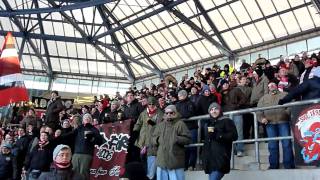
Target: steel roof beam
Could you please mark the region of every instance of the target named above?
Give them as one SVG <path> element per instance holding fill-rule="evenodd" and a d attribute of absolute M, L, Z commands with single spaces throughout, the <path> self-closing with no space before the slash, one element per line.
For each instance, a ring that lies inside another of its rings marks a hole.
<path fill-rule="evenodd" d="M 116 1 L 118 0 L 93 0 L 95 1 L 90 1 L 78 3 L 75 3 L 71 5 L 58 6 L 45 8 L 29 9 L 19 9 L 13 10 L 11 7 L 11 10 L 5 10 L 7 11 L 0 10 L 0 17 L 11 17 L 19 15 L 34 14 L 50 13 L 57 12 L 62 12 L 72 10 L 85 8 L 95 6 L 112 2 Z M 4 0 L 2 1 L 6 1 L 8 0 Z"/>
<path fill-rule="evenodd" d="M 112 28 L 112 27 L 109 21 L 107 16 L 104 13 L 101 7 L 102 6 L 98 6 L 97 8 L 105 26 L 106 26 L 108 30 Z M 122 55 L 121 58 L 129 74 L 129 75 L 133 77 L 134 80 L 135 78 L 135 76 L 131 67 L 130 66 L 129 62 L 128 61 L 126 57 L 125 59 Z M 111 38 L 114 43 L 116 47 L 120 52 L 124 53 L 124 52 L 117 37 L 115 33 L 112 33 L 111 36 Z"/>
<path fill-rule="evenodd" d="M 94 42 L 93 43 L 92 37 L 89 37 L 78 25 L 74 20 L 69 17 L 66 13 L 62 11 L 62 12 L 59 13 L 76 29 L 86 41 L 88 43 L 95 47 L 100 53 L 106 57 L 106 59 L 113 60 L 112 62 L 115 67 L 127 77 L 130 82 L 134 82 L 134 78 L 131 76 L 117 64 L 117 62 L 110 57 L 105 51 Z M 58 5 L 52 0 L 48 0 L 48 1 L 53 7 L 57 7 Z"/>
<path fill-rule="evenodd" d="M 24 28 L 21 23 L 15 16 L 11 16 L 10 18 L 13 22 L 24 35 L 24 37 L 28 42 L 35 53 L 40 60 L 40 61 L 42 65 L 46 70 L 49 77 L 52 77 L 52 69 L 49 68 L 45 62 L 45 61 L 42 57 L 40 52 L 39 52 L 37 48 L 33 42 L 28 36 L 28 34 L 26 30 Z M 12 11 L 12 9 L 10 5 L 7 0 L 3 0 L 3 2 L 7 10 L 8 11 Z"/>
<path fill-rule="evenodd" d="M 49 51 L 48 47 L 47 42 L 46 40 L 42 40 L 43 42 L 44 49 L 45 53 L 45 56 L 47 60 L 47 64 L 49 69 L 51 69 L 51 73 L 52 71 L 52 67 L 49 54 L 50 54 Z M 39 25 L 40 32 L 41 34 L 45 34 L 42 21 L 41 19 L 41 15 L 39 14 L 37 14 L 38 21 Z M 38 0 L 33 0 L 34 4 L 35 4 L 35 8 L 39 8 Z M 49 82 L 52 82 L 54 77 L 53 78 L 53 74 L 50 75 L 52 76 L 49 76 Z M 52 83 L 49 83 L 48 90 L 51 90 L 52 87 Z"/>
<path fill-rule="evenodd" d="M 199 10 L 206 20 L 206 21 L 209 25 L 219 40 L 222 46 L 230 52 L 232 53 L 232 56 L 234 56 L 234 54 L 231 49 L 228 45 L 224 39 L 221 35 L 219 31 L 212 20 L 209 16 L 207 12 L 205 10 L 203 6 L 199 0 L 194 0 L 196 6 Z"/>
<path fill-rule="evenodd" d="M 158 14 L 164 11 L 168 8 L 170 8 L 178 5 L 187 1 L 188 0 L 175 0 L 177 1 L 173 1 L 168 4 L 167 7 L 162 7 L 151 12 L 141 16 L 135 19 L 121 25 L 122 26 L 117 26 L 117 27 L 107 31 L 107 32 L 102 33 L 94 37 L 94 40 L 97 40 L 101 38 L 123 29 L 127 27 L 143 20 L 150 17 Z"/>
<path fill-rule="evenodd" d="M 146 59 L 152 66 L 155 69 L 151 69 L 151 71 L 158 75 L 161 79 L 164 77 L 163 73 L 152 60 L 149 56 L 140 46 L 137 42 L 133 40 L 133 38 L 128 32 L 126 29 L 122 29 L 123 33 L 128 37 L 139 51 Z M 120 22 L 118 22 L 118 21 L 114 15 L 104 6 L 103 5 L 103 9 L 115 23 L 119 26 L 121 26 Z"/>
<path fill-rule="evenodd" d="M 193 22 L 187 17 L 177 10 L 173 8 L 168 7 L 167 8 L 166 3 L 164 3 L 164 7 L 166 7 L 169 12 L 171 12 L 177 17 L 185 23 L 192 29 L 205 38 L 215 46 L 225 55 L 228 57 L 229 57 L 233 56 L 233 52 L 228 49 L 227 48 L 223 46 L 218 42 L 211 36 L 206 32 L 205 32 Z"/>

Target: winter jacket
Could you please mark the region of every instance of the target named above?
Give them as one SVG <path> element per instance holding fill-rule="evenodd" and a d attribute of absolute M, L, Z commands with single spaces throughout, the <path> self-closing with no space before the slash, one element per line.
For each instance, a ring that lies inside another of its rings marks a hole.
<path fill-rule="evenodd" d="M 124 109 L 124 116 L 125 120 L 129 119 L 133 119 L 133 120 L 135 123 L 138 118 L 141 112 L 144 110 L 141 104 L 142 103 L 139 103 L 137 99 L 136 99 L 131 102 L 131 103 L 126 105 Z"/>
<path fill-rule="evenodd" d="M 239 108 L 245 104 L 246 100 L 244 93 L 238 88 L 232 88 L 232 89 L 225 93 L 221 93 L 222 95 L 222 106 L 223 112 L 231 111 L 239 109 Z"/>
<path fill-rule="evenodd" d="M 119 113 L 123 113 L 119 108 L 118 110 L 112 111 L 111 111 L 107 114 L 110 115 L 106 118 L 105 119 L 103 122 L 104 123 L 109 123 L 118 121 L 118 115 Z"/>
<path fill-rule="evenodd" d="M 146 108 L 140 115 L 137 122 L 134 126 L 133 132 L 134 131 L 139 131 L 139 136 L 137 140 L 136 141 L 136 146 L 140 147 L 138 148 L 143 148 L 144 146 L 148 147 L 147 151 L 147 155 L 150 156 L 155 156 L 157 152 L 157 148 L 156 147 L 152 145 L 151 141 L 152 139 L 152 135 L 157 125 L 159 125 L 163 118 L 163 112 L 159 109 L 158 109 L 153 117 L 148 117 L 147 110 Z M 156 124 L 152 125 L 151 125 L 147 122 L 149 119 L 153 121 Z"/>
<path fill-rule="evenodd" d="M 201 96 L 197 94 L 193 95 L 191 95 L 189 99 L 192 101 L 195 106 L 196 111 L 197 111 L 197 107 L 199 103 L 199 100 Z"/>
<path fill-rule="evenodd" d="M 282 99 L 280 100 L 279 104 L 284 104 L 302 96 L 302 100 L 304 100 L 315 99 L 320 98 L 320 78 L 315 76 L 311 79 L 309 79 L 305 81 L 301 84 L 288 93 L 289 94 Z"/>
<path fill-rule="evenodd" d="M 314 70 L 315 72 L 316 68 L 320 68 L 319 66 L 317 67 L 310 67 L 306 69 L 305 70 L 301 75 L 300 78 L 300 84 L 301 84 L 305 81 L 314 77 Z"/>
<path fill-rule="evenodd" d="M 230 169 L 230 161 L 231 157 L 232 141 L 236 141 L 238 137 L 236 128 L 233 121 L 226 117 L 221 116 L 217 118 L 211 118 L 207 120 L 204 127 L 205 135 L 205 140 L 203 150 L 203 167 L 206 174 L 210 174 L 213 171 L 219 171 L 223 173 L 229 173 Z M 208 127 L 214 127 L 214 133 L 208 133 Z"/>
<path fill-rule="evenodd" d="M 103 143 L 103 139 L 99 132 L 99 130 L 95 128 L 92 124 L 88 124 L 84 125 L 81 125 L 76 129 L 72 132 L 66 135 L 60 137 L 58 141 L 62 139 L 74 141 L 75 145 L 74 146 L 74 153 L 77 154 L 82 154 L 93 155 L 94 149 L 94 145 L 100 145 Z M 85 131 L 90 132 L 89 134 L 85 136 Z"/>
<path fill-rule="evenodd" d="M 180 114 L 182 119 L 187 119 L 191 117 L 196 115 L 195 106 L 192 101 L 190 101 L 187 97 L 187 99 L 180 101 L 177 102 L 176 106 L 177 110 Z M 192 129 L 197 129 L 198 127 L 197 121 L 186 121 L 185 123 L 190 131 Z"/>
<path fill-rule="evenodd" d="M 50 100 L 48 106 L 47 105 L 46 118 L 45 123 L 52 128 L 55 129 L 59 126 L 59 115 L 60 111 L 62 111 L 64 107 L 63 105 L 60 97 L 58 97 L 54 100 Z"/>
<path fill-rule="evenodd" d="M 266 94 L 268 94 L 268 85 L 269 81 L 267 77 L 264 75 L 262 75 L 258 81 L 259 82 L 256 82 L 253 86 L 252 92 L 250 100 L 250 104 L 252 105 L 256 105 L 261 97 Z"/>
<path fill-rule="evenodd" d="M 0 154 L 0 179 L 3 180 L 13 180 L 18 179 L 17 168 L 17 166 L 16 157 L 15 157 L 11 154 L 5 155 L 1 153 Z"/>
<path fill-rule="evenodd" d="M 31 136 L 25 135 L 24 135 L 17 140 L 13 150 L 17 152 L 17 162 L 18 170 L 22 169 L 23 165 L 24 165 L 24 161 L 26 157 L 28 151 L 29 145 L 29 144 L 31 141 Z"/>
<path fill-rule="evenodd" d="M 257 115 L 260 120 L 264 117 L 267 119 L 270 124 L 276 124 L 289 121 L 289 115 L 288 110 L 287 112 L 285 108 L 279 108 L 275 109 L 267 110 L 261 112 L 257 112 Z M 285 92 L 278 92 L 278 93 L 274 95 L 270 93 L 265 95 L 260 99 L 258 103 L 258 107 L 266 107 L 271 106 L 278 105 L 279 100 L 286 96 L 288 94 Z"/>
<path fill-rule="evenodd" d="M 39 119 L 34 116 L 26 116 L 20 123 L 21 126 L 22 124 L 22 127 L 26 129 L 29 125 L 31 125 L 35 128 L 40 129 L 41 125 L 41 123 L 42 123 L 40 119 Z"/>
<path fill-rule="evenodd" d="M 191 144 L 191 134 L 189 130 L 183 121 L 178 117 L 171 121 L 165 120 L 158 125 L 155 130 L 153 135 L 152 142 L 154 145 L 158 146 L 157 157 L 157 166 L 164 169 L 170 169 L 168 170 L 184 168 L 185 164 L 185 145 Z"/>
<path fill-rule="evenodd" d="M 52 161 L 52 157 L 54 146 L 50 143 L 46 145 L 41 149 L 40 148 L 37 144 L 30 154 L 27 155 L 25 163 L 25 168 L 28 170 L 39 170 L 43 172 L 46 171 L 50 171 L 50 165 Z"/>
<path fill-rule="evenodd" d="M 203 115 L 208 114 L 208 109 L 211 103 L 216 102 L 217 102 L 217 98 L 216 97 L 212 95 L 208 96 L 201 95 L 201 96 L 199 100 L 199 104 L 197 105 L 198 107 L 199 115 Z"/>
<path fill-rule="evenodd" d="M 82 175 L 72 170 L 71 166 L 70 168 L 64 169 L 59 170 L 55 168 L 51 169 L 51 171 L 50 172 L 46 172 L 42 173 L 41 174 L 38 179 L 39 180 L 85 180 L 85 177 Z"/>
<path fill-rule="evenodd" d="M 245 107 L 243 108 L 246 108 L 250 106 L 250 99 L 252 91 L 252 88 L 248 86 L 244 85 L 246 86 L 239 85 L 235 88 L 239 88 L 245 96 L 245 100 L 246 98 L 245 102 L 243 106 Z"/>

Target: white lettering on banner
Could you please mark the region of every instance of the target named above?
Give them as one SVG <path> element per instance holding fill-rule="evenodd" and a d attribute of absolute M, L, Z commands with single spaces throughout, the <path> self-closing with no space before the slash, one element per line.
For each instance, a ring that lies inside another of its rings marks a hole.
<path fill-rule="evenodd" d="M 94 175 L 94 177 L 103 176 L 107 174 L 108 174 L 108 170 L 105 170 L 101 167 L 97 168 L 99 169 L 90 169 L 90 174 Z"/>
<path fill-rule="evenodd" d="M 98 146 L 98 151 L 96 154 L 97 157 L 106 161 L 110 161 L 112 158 L 115 152 L 120 152 L 125 151 L 126 154 L 127 152 L 129 136 L 130 137 L 128 134 L 119 133 L 121 134 L 111 134 L 109 139 L 105 134 L 104 132 L 99 133 L 102 134 L 106 141 L 106 142 L 99 147 Z"/>
<path fill-rule="evenodd" d="M 120 166 L 114 166 L 109 172 L 109 176 L 119 176 L 120 174 Z"/>

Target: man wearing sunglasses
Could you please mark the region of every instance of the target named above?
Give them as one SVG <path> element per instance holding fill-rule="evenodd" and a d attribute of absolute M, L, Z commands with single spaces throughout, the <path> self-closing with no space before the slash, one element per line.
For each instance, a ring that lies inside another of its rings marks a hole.
<path fill-rule="evenodd" d="M 157 156 L 157 178 L 163 180 L 184 180 L 185 178 L 184 174 L 185 158 L 185 150 L 184 146 L 191 143 L 191 134 L 189 130 L 181 118 L 177 110 L 175 105 L 170 105 L 165 108 L 165 112 L 164 119 L 156 128 L 153 134 L 152 143 L 158 147 Z"/>

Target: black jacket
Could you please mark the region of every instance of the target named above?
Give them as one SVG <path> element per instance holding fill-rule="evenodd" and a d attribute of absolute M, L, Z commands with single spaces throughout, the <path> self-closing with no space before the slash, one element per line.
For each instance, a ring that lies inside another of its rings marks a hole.
<path fill-rule="evenodd" d="M 301 95 L 302 99 L 303 100 L 307 100 L 320 98 L 320 78 L 315 76 L 315 77 L 306 80 L 301 84 L 288 93 L 284 98 L 279 101 L 279 104 L 284 104 L 294 99 L 299 99 Z"/>
<path fill-rule="evenodd" d="M 41 180 L 85 180 L 85 177 L 82 175 L 72 170 L 71 166 L 70 168 L 65 169 L 61 170 L 55 169 L 57 168 L 52 168 L 50 172 L 41 173 L 41 174 L 38 179 Z"/>
<path fill-rule="evenodd" d="M 59 125 L 59 115 L 60 111 L 62 111 L 64 107 L 63 105 L 60 97 L 58 97 L 53 101 L 49 100 L 49 104 L 47 108 L 46 115 L 46 119 L 45 121 L 46 125 L 50 126 L 51 128 L 56 129 Z"/>
<path fill-rule="evenodd" d="M 140 114 L 144 109 L 141 104 L 142 103 L 139 103 L 137 99 L 136 99 L 131 102 L 131 103 L 126 105 L 124 109 L 124 118 L 125 120 L 129 119 L 133 119 L 134 122 L 136 122 Z"/>
<path fill-rule="evenodd" d="M 17 140 L 15 146 L 14 144 L 14 148 L 17 153 L 17 162 L 18 170 L 20 171 L 24 164 L 25 159 L 29 148 L 29 144 L 31 141 L 32 136 L 24 135 Z"/>
<path fill-rule="evenodd" d="M 45 171 L 46 172 L 50 170 L 50 165 L 53 159 L 52 160 L 54 146 L 52 146 L 54 145 L 50 143 L 41 149 L 40 148 L 37 144 L 30 154 L 26 157 L 25 166 L 27 170 L 39 170 L 43 172 Z"/>
<path fill-rule="evenodd" d="M 103 139 L 98 130 L 94 126 L 90 124 L 86 124 L 85 126 L 83 125 L 79 126 L 76 130 L 72 132 L 74 139 L 75 145 L 74 149 L 74 153 L 80 154 L 84 154 L 93 155 L 94 149 L 94 145 L 100 145 L 103 143 Z M 90 133 L 85 136 L 85 131 L 91 132 Z"/>
<path fill-rule="evenodd" d="M 203 150 L 203 167 L 206 174 L 210 174 L 213 171 L 219 171 L 223 173 L 229 173 L 230 169 L 230 164 L 232 145 L 232 141 L 236 141 L 238 137 L 236 128 L 233 121 L 226 117 L 222 117 L 216 118 L 218 119 L 211 118 L 206 122 L 204 127 L 205 135 L 205 140 Z M 214 132 L 209 134 L 208 127 L 214 127 Z"/>
<path fill-rule="evenodd" d="M 217 100 L 216 96 L 212 95 L 208 96 L 209 97 L 201 95 L 200 99 L 199 100 L 199 104 L 197 105 L 198 107 L 199 115 L 203 115 L 208 114 L 208 109 L 211 103 L 216 102 L 217 102 Z"/>
<path fill-rule="evenodd" d="M 193 116 L 195 116 L 195 106 L 192 101 L 190 101 L 187 97 L 187 99 L 180 101 L 177 102 L 176 106 L 177 110 L 180 114 L 182 119 L 187 119 Z M 187 126 L 189 130 L 198 128 L 197 121 L 186 121 L 185 123 Z"/>
<path fill-rule="evenodd" d="M 123 113 L 120 109 L 119 110 L 111 111 L 108 113 L 108 117 L 105 118 L 103 122 L 104 123 L 109 123 L 118 121 L 118 113 Z"/>
<path fill-rule="evenodd" d="M 5 155 L 1 153 L 0 154 L 0 179 L 3 180 L 13 180 L 17 179 L 17 165 L 16 158 L 12 155 L 11 154 Z"/>

